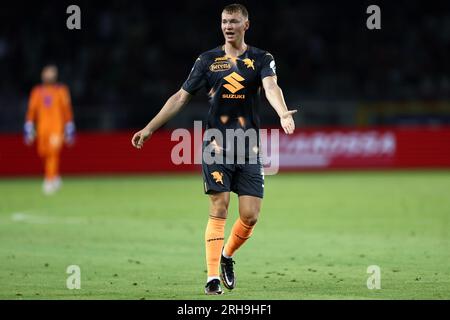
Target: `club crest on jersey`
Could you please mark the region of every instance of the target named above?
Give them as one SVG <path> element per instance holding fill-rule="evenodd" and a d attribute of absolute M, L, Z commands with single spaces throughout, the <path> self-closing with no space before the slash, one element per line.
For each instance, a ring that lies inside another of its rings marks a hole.
<path fill-rule="evenodd" d="M 253 59 L 245 58 L 247 59 L 243 59 L 242 62 L 244 62 L 245 66 L 247 66 L 247 68 L 253 68 L 251 69 L 255 70 L 254 64 L 254 60 Z"/>
<path fill-rule="evenodd" d="M 225 71 L 231 69 L 231 63 L 227 61 L 217 61 L 210 65 L 209 69 L 211 70 L 209 71 L 216 72 Z"/>
<path fill-rule="evenodd" d="M 46 108 L 47 106 L 47 108 L 51 106 L 52 104 L 52 96 L 46 95 L 44 97 L 44 104 Z"/>

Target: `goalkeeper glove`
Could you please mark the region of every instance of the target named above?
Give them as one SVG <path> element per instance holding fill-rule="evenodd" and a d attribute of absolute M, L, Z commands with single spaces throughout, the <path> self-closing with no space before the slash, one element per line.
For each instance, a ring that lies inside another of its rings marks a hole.
<path fill-rule="evenodd" d="M 74 124 L 71 120 L 71 122 L 67 122 L 65 125 L 65 139 L 68 144 L 72 144 L 74 142 L 76 129 Z"/>
<path fill-rule="evenodd" d="M 33 141 L 35 137 L 35 131 L 33 122 L 29 121 L 27 121 L 24 125 L 24 140 L 26 144 L 31 144 Z"/>

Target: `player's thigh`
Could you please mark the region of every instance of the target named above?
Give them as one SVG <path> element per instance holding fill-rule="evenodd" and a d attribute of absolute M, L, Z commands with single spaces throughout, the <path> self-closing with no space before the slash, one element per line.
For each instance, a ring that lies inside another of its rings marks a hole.
<path fill-rule="evenodd" d="M 48 135 L 44 133 L 39 133 L 37 137 L 37 149 L 39 156 L 44 158 L 45 157 L 48 155 L 49 150 Z"/>
<path fill-rule="evenodd" d="M 226 218 L 227 216 L 228 209 L 230 198 L 230 192 L 213 192 L 209 194 L 210 204 L 210 215 L 215 217 Z"/>
<path fill-rule="evenodd" d="M 234 169 L 233 165 L 224 164 L 218 163 L 206 164 L 204 161 L 202 164 L 202 171 L 204 186 L 204 193 L 209 194 L 227 192 L 231 191 L 231 183 Z"/>
<path fill-rule="evenodd" d="M 255 225 L 259 217 L 260 212 L 262 203 L 262 199 L 258 197 L 246 195 L 240 195 L 239 198 L 239 211 L 240 217 L 243 222 L 248 225 Z"/>
<path fill-rule="evenodd" d="M 262 165 L 258 163 L 259 164 L 247 164 L 238 166 L 236 171 L 233 176 L 231 187 L 231 191 L 235 192 L 239 196 L 250 196 L 257 197 L 262 199 L 264 195 L 264 177 Z"/>
<path fill-rule="evenodd" d="M 63 135 L 59 133 L 46 132 L 39 133 L 37 138 L 38 154 L 42 157 L 55 156 L 59 156 L 62 147 L 63 141 Z"/>
<path fill-rule="evenodd" d="M 49 138 L 49 142 L 48 140 L 49 146 L 49 151 L 51 154 L 51 155 L 55 156 L 59 155 L 63 145 L 64 138 L 63 134 L 56 132 L 52 132 L 54 133 L 50 133 Z"/>

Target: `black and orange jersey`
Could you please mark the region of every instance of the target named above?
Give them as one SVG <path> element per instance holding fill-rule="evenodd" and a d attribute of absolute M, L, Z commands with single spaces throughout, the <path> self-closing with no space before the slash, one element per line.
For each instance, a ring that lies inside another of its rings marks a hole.
<path fill-rule="evenodd" d="M 246 51 L 238 57 L 231 57 L 226 55 L 223 45 L 204 53 L 199 56 L 182 88 L 191 94 L 197 93 L 202 87 L 207 89 L 210 105 L 206 129 L 215 128 L 224 133 L 226 129 L 241 129 L 246 130 L 252 128 L 258 131 L 260 124 L 258 110 L 263 77 L 276 76 L 275 63 L 273 56 L 266 51 L 254 47 L 248 46 Z"/>

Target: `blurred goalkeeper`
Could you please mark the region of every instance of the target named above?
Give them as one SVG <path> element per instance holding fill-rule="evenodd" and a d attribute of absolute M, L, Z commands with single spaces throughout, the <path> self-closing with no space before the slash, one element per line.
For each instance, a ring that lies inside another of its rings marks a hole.
<path fill-rule="evenodd" d="M 28 109 L 26 116 L 26 121 L 24 126 L 25 144 L 30 146 L 37 138 L 37 149 L 39 156 L 43 159 L 45 171 L 45 177 L 43 185 L 43 192 L 46 194 L 52 194 L 58 190 L 61 186 L 61 180 L 59 171 L 60 153 L 64 142 L 68 145 L 72 145 L 74 141 L 75 130 L 69 89 L 63 84 L 57 83 L 58 73 L 57 67 L 53 65 L 48 65 L 43 68 L 41 75 L 42 84 L 36 86 L 32 89 L 29 100 Z"/>

